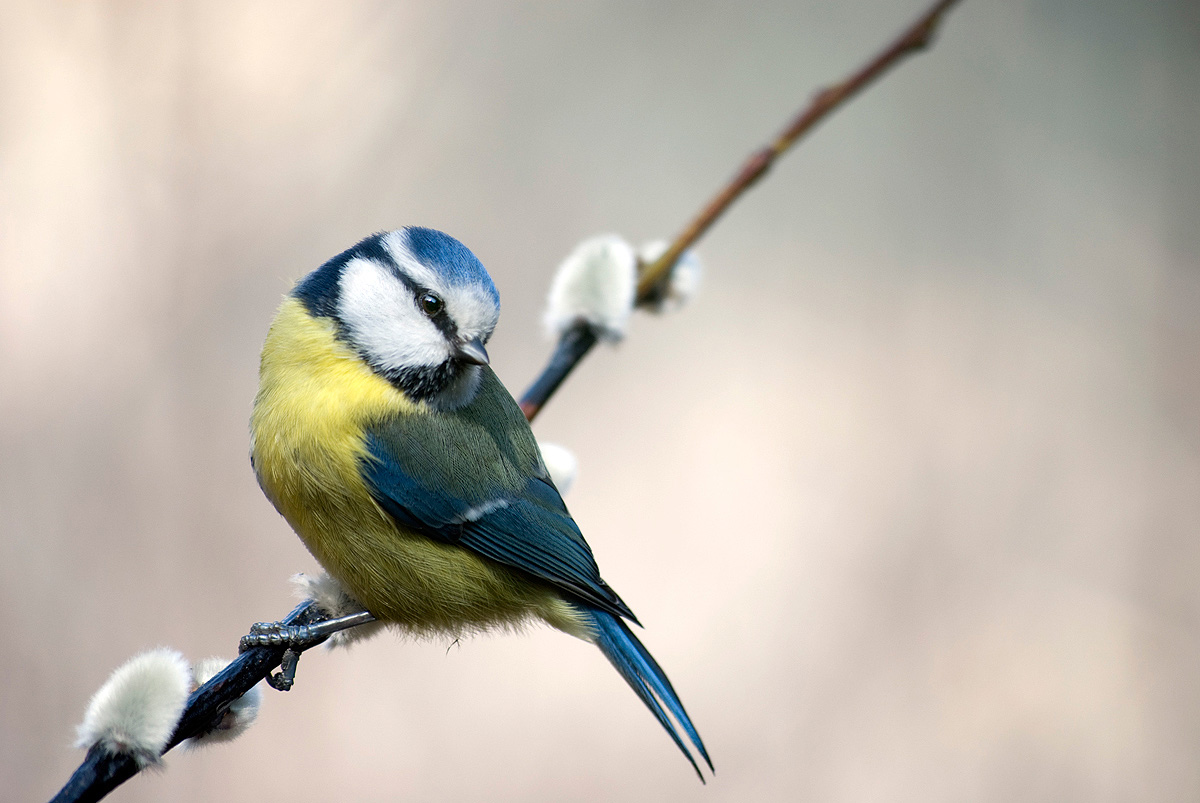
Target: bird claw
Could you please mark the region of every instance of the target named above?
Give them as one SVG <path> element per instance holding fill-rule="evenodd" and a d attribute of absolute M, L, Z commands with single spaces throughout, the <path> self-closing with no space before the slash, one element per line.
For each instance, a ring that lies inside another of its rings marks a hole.
<path fill-rule="evenodd" d="M 250 633 L 242 637 L 239 643 L 239 653 L 256 648 L 285 648 L 281 662 L 281 671 L 267 677 L 267 683 L 277 690 L 286 691 L 292 687 L 300 653 L 322 642 L 334 634 L 347 629 L 376 621 L 374 616 L 365 609 L 343 616 L 303 625 L 291 625 L 280 622 L 260 622 L 251 626 Z"/>
<path fill-rule="evenodd" d="M 239 643 L 239 653 L 255 648 L 264 647 L 286 647 L 280 666 L 280 671 L 267 676 L 266 681 L 273 688 L 280 691 L 287 691 L 292 688 L 301 651 L 317 643 L 321 639 L 314 634 L 309 626 L 289 625 L 278 622 L 261 622 L 253 625 L 249 634 L 242 637 Z"/>
<path fill-rule="evenodd" d="M 293 686 L 300 653 L 289 647 L 284 653 L 279 672 L 267 675 L 266 681 L 271 687 L 279 691 L 289 691 Z"/>

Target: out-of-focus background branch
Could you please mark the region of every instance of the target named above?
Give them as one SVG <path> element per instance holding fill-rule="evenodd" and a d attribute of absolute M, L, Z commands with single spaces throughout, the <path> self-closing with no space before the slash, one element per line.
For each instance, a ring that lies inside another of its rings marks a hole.
<path fill-rule="evenodd" d="M 938 0 L 891 41 L 844 78 L 817 90 L 810 101 L 797 112 L 779 134 L 766 145 L 752 152 L 728 181 L 717 191 L 670 241 L 664 241 L 660 254 L 648 261 L 638 260 L 638 278 L 634 302 L 636 306 L 659 307 L 679 260 L 743 195 L 768 173 L 773 164 L 819 123 L 865 88 L 912 55 L 930 46 L 943 17 L 959 0 Z M 597 343 L 601 334 L 594 322 L 581 321 L 559 333 L 556 349 L 533 383 L 520 397 L 520 408 L 531 422 L 563 380 Z"/>
<path fill-rule="evenodd" d="M 705 239 L 706 287 L 684 315 L 637 328 L 630 348 L 597 353 L 538 420 L 538 434 L 573 447 L 583 468 L 569 502 L 613 584 L 634 607 L 721 766 L 716 783 L 700 788 L 626 691 L 589 649 L 555 633 L 467 640 L 452 649 L 379 638 L 336 660 L 308 654 L 296 692 L 268 696 L 260 723 L 233 748 L 168 759 L 172 771 L 122 788 L 122 801 L 258 797 L 560 800 L 583 787 L 613 799 L 1037 800 L 1200 797 L 1200 591 L 1200 230 L 1200 22 L 1193 2 L 1082 5 L 964 3 L 932 53 L 907 65 L 827 123 Z M 498 281 L 505 311 L 490 353 L 508 386 L 520 391 L 546 355 L 536 321 L 552 268 L 582 236 L 616 230 L 636 241 L 666 235 L 808 88 L 841 73 L 922 9 L 924 2 L 689 4 L 126 3 L 74 5 L 8 0 L 0 8 L 0 593 L 7 614 L 0 673 L 0 775 L 14 800 L 48 797 L 80 760 L 65 746 L 91 692 L 126 657 L 155 643 L 228 656 L 247 621 L 287 608 L 285 576 L 315 565 L 256 489 L 247 463 L 245 427 L 265 325 L 288 282 L 371 230 L 418 222 L 446 229 L 475 249 Z"/>

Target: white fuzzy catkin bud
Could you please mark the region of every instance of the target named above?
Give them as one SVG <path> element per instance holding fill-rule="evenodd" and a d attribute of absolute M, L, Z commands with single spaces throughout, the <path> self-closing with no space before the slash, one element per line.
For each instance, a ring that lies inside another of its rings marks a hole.
<path fill-rule="evenodd" d="M 671 270 L 665 291 L 662 296 L 647 306 L 652 311 L 658 313 L 678 310 L 688 302 L 698 291 L 702 281 L 703 269 L 699 258 L 693 250 L 687 248 L 680 256 Z M 637 254 L 643 264 L 648 265 L 658 259 L 670 247 L 667 240 L 655 240 L 642 245 Z"/>
<path fill-rule="evenodd" d="M 157 763 L 183 712 L 191 687 L 190 665 L 179 652 L 164 647 L 138 654 L 116 670 L 90 700 L 82 723 L 78 728 L 77 746 L 89 749 L 98 744 L 110 753 L 130 755 L 142 769 Z"/>
<path fill-rule="evenodd" d="M 184 747 L 191 748 L 232 741 L 241 735 L 256 721 L 262 700 L 262 692 L 258 684 L 231 703 L 219 723 L 211 730 L 183 741 Z M 216 657 L 210 657 L 196 663 L 192 668 L 193 690 L 200 687 L 229 664 L 228 660 Z"/>
<path fill-rule="evenodd" d="M 564 495 L 568 492 L 576 477 L 578 470 L 578 461 L 572 452 L 565 447 L 554 443 L 538 443 L 545 464 L 552 480 L 560 493 Z"/>
<path fill-rule="evenodd" d="M 619 341 L 623 336 L 635 301 L 637 259 L 632 247 L 618 235 L 604 235 L 582 241 L 561 264 L 551 285 L 544 320 L 547 330 L 552 337 L 559 336 L 577 322 L 584 321 L 591 325 L 599 337 L 611 341 Z"/>
<path fill-rule="evenodd" d="M 290 578 L 296 594 L 300 599 L 312 599 L 319 608 L 333 618 L 337 618 L 365 611 L 365 607 L 351 596 L 337 580 L 326 572 L 315 576 L 299 573 Z M 325 643 L 328 648 L 346 647 L 374 636 L 381 632 L 386 624 L 382 622 L 376 621 L 343 630 L 331 635 Z"/>

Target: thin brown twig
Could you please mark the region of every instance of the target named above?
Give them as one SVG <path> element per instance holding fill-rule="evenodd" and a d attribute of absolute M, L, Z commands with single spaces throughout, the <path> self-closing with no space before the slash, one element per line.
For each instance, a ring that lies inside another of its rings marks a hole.
<path fill-rule="evenodd" d="M 750 156 L 736 175 L 678 235 L 663 254 L 644 268 L 639 279 L 637 295 L 640 304 L 651 297 L 681 254 L 695 243 L 729 207 L 767 172 L 775 161 L 819 122 L 864 87 L 909 55 L 926 48 L 943 16 L 958 0 L 940 0 L 877 56 L 843 81 L 818 91 L 807 106 L 791 121 L 774 141 Z"/>
<path fill-rule="evenodd" d="M 684 251 L 697 242 L 726 210 L 765 174 L 776 160 L 822 120 L 873 81 L 910 55 L 927 47 L 943 17 L 959 0 L 939 0 L 892 42 L 869 61 L 842 81 L 817 91 L 809 104 L 797 114 L 773 141 L 750 156 L 734 176 L 672 241 L 664 253 L 651 263 L 641 266 L 636 298 L 637 305 L 648 305 L 659 296 L 671 269 Z M 564 334 L 546 367 L 522 397 L 520 405 L 528 420 L 532 420 L 561 383 L 597 342 L 597 337 L 583 338 L 573 327 Z"/>

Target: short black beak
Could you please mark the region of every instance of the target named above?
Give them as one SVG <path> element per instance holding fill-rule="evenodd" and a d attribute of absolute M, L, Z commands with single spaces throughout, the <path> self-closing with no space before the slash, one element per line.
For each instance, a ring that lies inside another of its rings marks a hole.
<path fill-rule="evenodd" d="M 457 343 L 456 357 L 460 360 L 467 363 L 478 365 L 489 365 L 489 357 L 480 338 L 476 338 L 468 341 Z"/>

